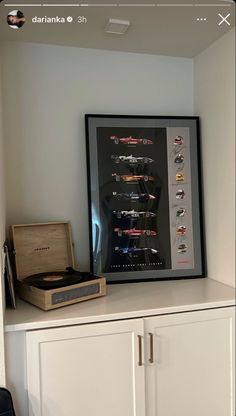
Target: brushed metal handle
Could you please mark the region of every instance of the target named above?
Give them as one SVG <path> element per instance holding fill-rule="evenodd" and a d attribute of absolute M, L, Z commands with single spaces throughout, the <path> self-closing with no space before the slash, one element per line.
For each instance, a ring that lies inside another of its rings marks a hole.
<path fill-rule="evenodd" d="M 150 337 L 150 352 L 149 363 L 154 363 L 154 347 L 153 343 L 154 339 L 154 334 L 150 332 L 148 333 Z"/>
<path fill-rule="evenodd" d="M 138 365 L 141 366 L 143 365 L 142 358 L 142 337 L 141 335 L 137 335 L 138 339 L 138 349 L 139 353 L 138 360 Z"/>

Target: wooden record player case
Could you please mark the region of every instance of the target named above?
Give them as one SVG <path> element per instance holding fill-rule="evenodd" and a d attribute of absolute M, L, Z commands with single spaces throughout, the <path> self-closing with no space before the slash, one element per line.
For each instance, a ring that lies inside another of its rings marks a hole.
<path fill-rule="evenodd" d="M 48 223 L 43 223 L 16 225 L 10 226 L 11 242 L 15 259 L 15 272 L 17 280 L 17 285 L 20 297 L 29 302 L 44 310 L 49 310 L 106 295 L 106 282 L 105 278 L 97 276 L 97 279 L 85 282 L 57 288 L 45 290 L 30 286 L 24 283 L 24 278 L 35 274 L 49 272 L 61 272 L 65 271 L 66 267 L 74 267 L 73 247 L 71 233 L 71 226 L 69 222 L 52 222 Z"/>

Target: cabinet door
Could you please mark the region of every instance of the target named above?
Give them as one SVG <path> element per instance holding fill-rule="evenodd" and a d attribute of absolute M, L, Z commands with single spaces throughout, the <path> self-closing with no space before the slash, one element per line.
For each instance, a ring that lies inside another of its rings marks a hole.
<path fill-rule="evenodd" d="M 29 411 L 30 416 L 122 416 L 145 416 L 145 382 L 143 360 L 143 321 L 141 320 L 122 321 L 110 323 L 94 324 L 62 328 L 33 331 L 29 332 L 26 339 L 27 349 L 27 360 Z"/>
<path fill-rule="evenodd" d="M 234 416 L 233 394 L 234 390 L 233 383 L 234 355 L 233 350 L 234 308 L 218 309 L 169 315 L 145 319 L 145 331 L 147 339 L 147 346 L 148 359 L 146 376 L 147 390 L 147 416 Z"/>

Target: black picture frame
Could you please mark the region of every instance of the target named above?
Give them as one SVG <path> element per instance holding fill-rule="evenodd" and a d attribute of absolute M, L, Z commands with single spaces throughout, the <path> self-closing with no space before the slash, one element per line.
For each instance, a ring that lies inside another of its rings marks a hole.
<path fill-rule="evenodd" d="M 105 276 L 108 283 L 113 283 L 205 277 L 201 184 L 199 117 L 195 117 L 86 114 L 85 117 L 88 183 L 90 249 L 90 267 L 93 274 Z"/>

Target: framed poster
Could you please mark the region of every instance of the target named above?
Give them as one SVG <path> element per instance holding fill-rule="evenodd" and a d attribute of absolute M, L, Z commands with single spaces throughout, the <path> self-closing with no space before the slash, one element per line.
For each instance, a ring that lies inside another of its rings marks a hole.
<path fill-rule="evenodd" d="M 199 121 L 197 117 L 124 116 L 100 115 L 86 115 L 86 130 L 89 196 L 91 269 L 95 274 L 105 276 L 108 282 L 115 282 L 159 279 L 204 277 L 200 188 L 199 149 Z"/>

